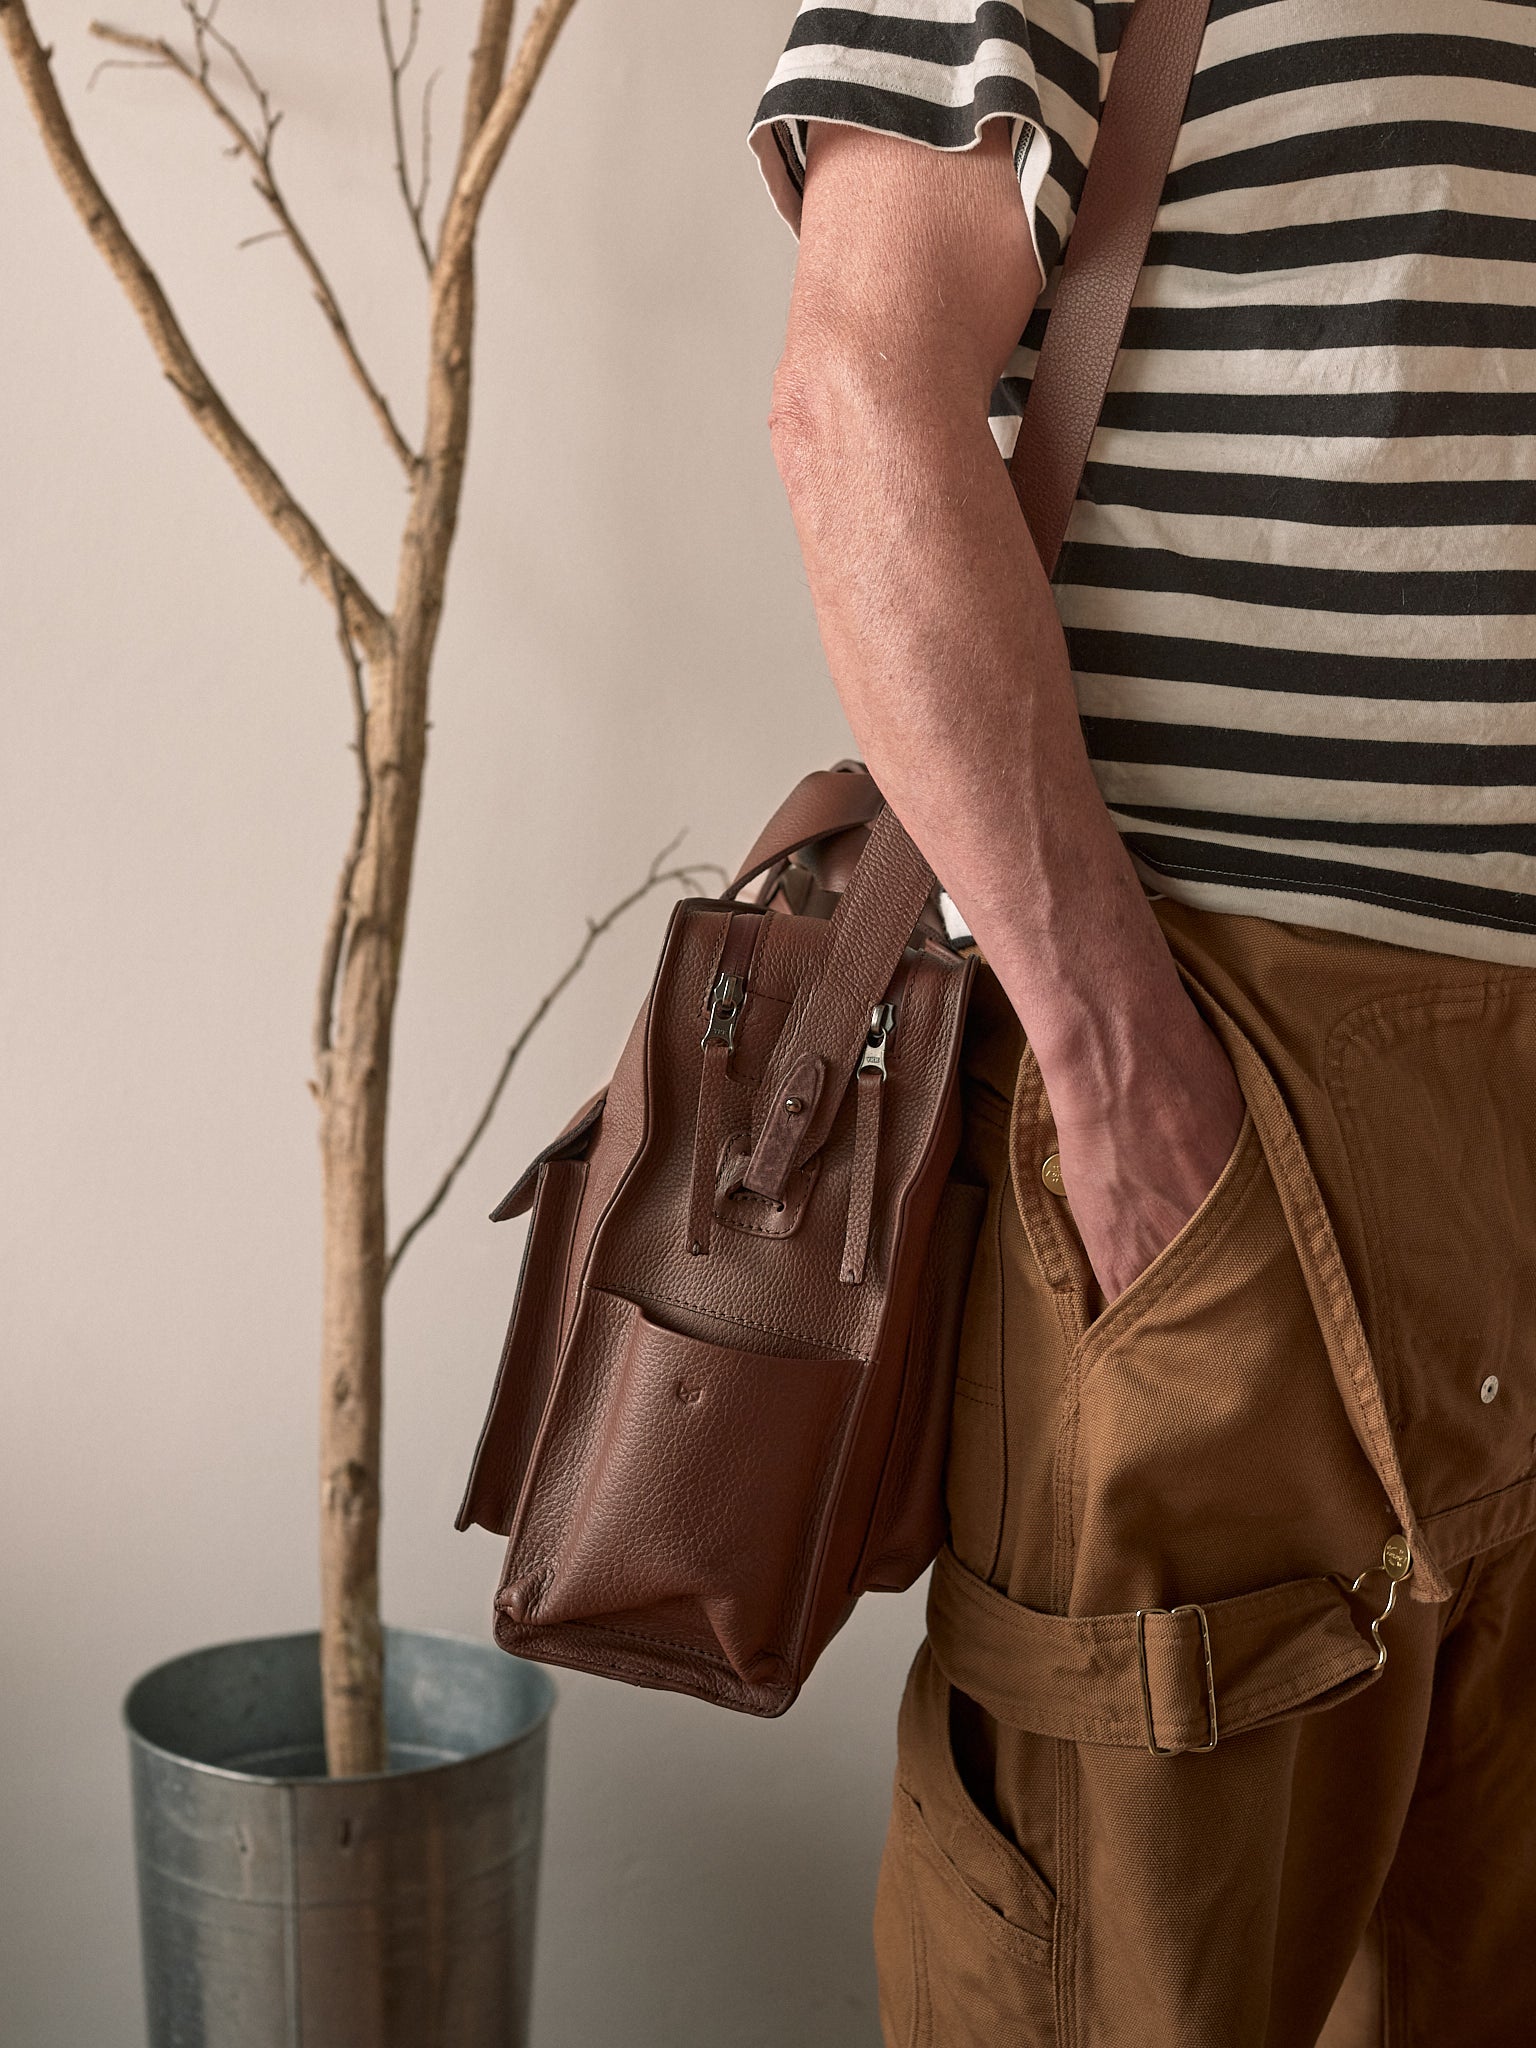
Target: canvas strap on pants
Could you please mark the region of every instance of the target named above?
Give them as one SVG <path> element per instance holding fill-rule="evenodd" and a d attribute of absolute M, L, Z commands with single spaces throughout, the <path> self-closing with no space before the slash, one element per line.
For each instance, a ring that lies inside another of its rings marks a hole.
<path fill-rule="evenodd" d="M 1057 1139 L 1037 1064 L 990 969 L 979 974 L 965 1047 L 962 1164 L 989 1192 L 964 1320 L 947 1481 L 951 1539 L 932 1577 L 928 1632 L 902 1702 L 896 1794 L 875 1919 L 887 2048 L 1312 2048 L 1508 2048 L 1531 2037 L 1536 2013 L 1536 1766 L 1529 1737 L 1536 1701 L 1536 972 L 1159 901 L 1154 906 L 1191 995 L 1231 1055 L 1248 1107 L 1233 1153 L 1205 1202 L 1153 1264 L 1107 1307 L 1048 1167 Z"/>

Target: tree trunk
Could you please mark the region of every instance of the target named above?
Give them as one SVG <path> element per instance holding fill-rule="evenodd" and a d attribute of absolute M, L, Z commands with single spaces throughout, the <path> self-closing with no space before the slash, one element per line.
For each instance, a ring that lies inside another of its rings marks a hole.
<path fill-rule="evenodd" d="M 380 1770 L 387 1766 L 378 1567 L 384 1286 L 387 1278 L 385 1154 L 392 1028 L 424 770 L 429 679 L 458 513 L 468 429 L 474 294 L 472 263 L 467 255 L 455 274 L 434 289 L 425 450 L 402 538 L 387 653 L 369 659 L 363 741 L 367 769 L 363 835 L 349 890 L 332 1034 L 318 1074 L 324 1210 L 321 1466 L 322 1687 L 328 1767 L 333 1776 Z"/>
<path fill-rule="evenodd" d="M 322 1175 L 324 1252 L 320 1469 L 321 1487 L 322 1690 L 328 1767 L 334 1776 L 386 1769 L 378 1560 L 382 1402 L 383 1296 L 387 1255 L 385 1177 L 391 1038 L 424 763 L 426 679 L 419 643 L 409 664 L 396 653 L 370 664 L 364 741 L 370 795 L 360 851 L 351 879 L 344 956 L 341 962 L 331 1043 L 317 1078 Z"/>

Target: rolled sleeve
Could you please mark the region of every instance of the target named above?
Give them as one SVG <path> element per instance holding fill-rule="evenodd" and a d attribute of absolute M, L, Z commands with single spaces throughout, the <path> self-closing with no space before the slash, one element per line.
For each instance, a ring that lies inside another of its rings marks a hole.
<path fill-rule="evenodd" d="M 1092 0 L 860 0 L 860 4 L 832 7 L 805 0 L 751 124 L 750 141 L 779 214 L 798 232 L 805 170 L 807 124 L 814 120 L 854 126 L 947 151 L 971 149 L 989 120 L 1008 120 L 1022 200 L 1043 277 L 1050 275 L 1065 245 L 1098 122 L 1101 65 Z"/>

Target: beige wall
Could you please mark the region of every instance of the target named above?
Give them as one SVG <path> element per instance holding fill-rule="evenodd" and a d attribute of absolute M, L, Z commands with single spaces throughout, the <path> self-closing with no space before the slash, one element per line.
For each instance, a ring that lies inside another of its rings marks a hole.
<path fill-rule="evenodd" d="M 352 800 L 346 686 L 324 612 L 168 395 L 126 310 L 51 181 L 8 74 L 0 66 L 0 579 L 0 1134 L 0 1339 L 5 1346 L 0 1458 L 0 2038 L 7 2048 L 128 2048 L 140 2040 L 120 1694 L 138 1670 L 202 1641 L 311 1625 L 317 1199 L 305 1050 L 315 953 Z M 580 931 L 682 823 L 697 854 L 732 861 L 797 774 L 846 750 L 762 426 L 793 256 L 742 136 L 793 9 L 789 0 L 671 0 L 659 7 L 581 0 L 488 215 L 474 453 L 438 678 L 430 773 L 399 1035 L 392 1200 L 405 1213 L 464 1132 L 510 1033 Z M 790 1717 L 764 1726 L 675 1700 L 568 1678 L 556 1720 L 537 2004 L 539 2048 L 719 2048 L 719 2043 L 851 2048 L 877 2040 L 866 1939 L 900 1675 L 921 1626 L 913 1597 L 866 1604 Z M 205 121 L 164 79 L 114 70 L 87 96 L 86 8 L 37 0 L 92 153 L 240 410 L 369 579 L 386 584 L 399 486 L 281 246 L 233 247 L 265 222 Z M 644 989 L 665 909 L 652 902 L 611 942 L 534 1049 L 464 1185 L 404 1267 L 391 1303 L 385 1580 L 392 1621 L 484 1632 L 498 1546 L 449 1528 L 510 1296 L 519 1230 L 483 1221 L 516 1167 L 604 1074 Z M 227 0 L 224 17 L 281 93 L 286 167 L 381 373 L 414 412 L 423 288 L 392 193 L 370 1 Z M 428 0 L 446 155 L 469 0 Z M 175 27 L 172 0 L 128 0 L 136 24 Z"/>

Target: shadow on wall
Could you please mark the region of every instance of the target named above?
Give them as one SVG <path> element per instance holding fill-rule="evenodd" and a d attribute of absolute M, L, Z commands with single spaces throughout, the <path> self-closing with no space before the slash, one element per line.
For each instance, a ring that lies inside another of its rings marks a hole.
<path fill-rule="evenodd" d="M 639 2048 L 786 2048 L 880 2048 L 870 1926 L 893 1767 L 896 1707 L 905 1668 L 921 1635 L 923 1586 L 903 1596 L 865 1603 L 788 1715 L 757 1723 L 681 1698 L 638 1692 L 616 1702 L 616 1688 L 571 1673 L 556 1674 L 561 1696 L 553 1724 L 548 1826 L 563 1851 L 547 1868 L 535 1975 L 534 2038 L 541 2048 Z M 592 1950 L 583 1962 L 577 1926 L 591 1929 Z"/>

